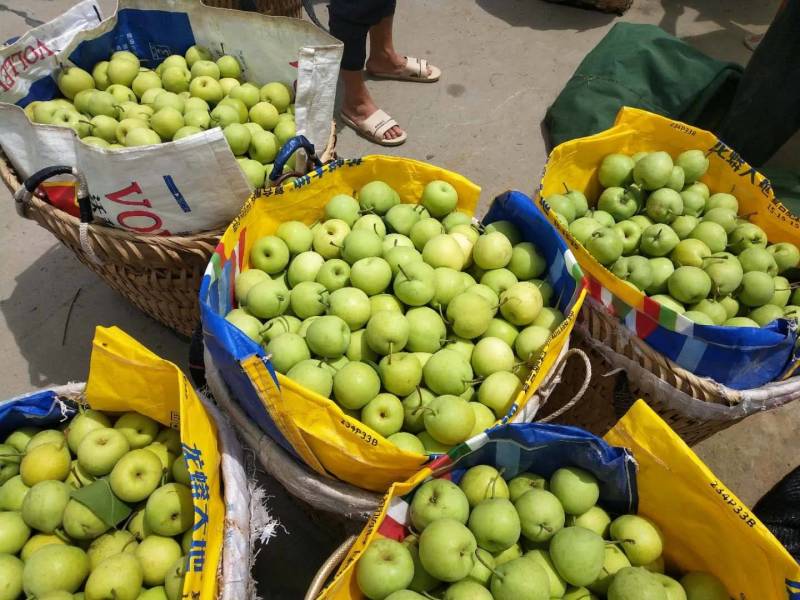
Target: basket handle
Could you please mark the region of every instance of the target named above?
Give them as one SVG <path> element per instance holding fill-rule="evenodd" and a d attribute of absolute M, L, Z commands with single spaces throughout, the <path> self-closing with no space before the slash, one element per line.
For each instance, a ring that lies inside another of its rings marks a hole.
<path fill-rule="evenodd" d="M 321 566 L 315 575 L 304 597 L 304 600 L 315 600 L 323 590 L 325 584 L 331 575 L 339 566 L 357 539 L 356 536 L 350 536 L 331 554 Z"/>
<path fill-rule="evenodd" d="M 57 165 L 43 168 L 33 174 L 25 180 L 15 194 L 15 200 L 18 214 L 24 217 L 24 209 L 39 186 L 47 180 L 57 175 L 68 174 L 73 176 L 78 182 L 77 198 L 81 223 L 91 223 L 93 219 L 92 209 L 86 179 L 77 168 L 65 165 Z M 45 195 L 44 200 L 48 201 Z"/>
<path fill-rule="evenodd" d="M 590 384 L 592 373 L 591 363 L 586 353 L 577 348 L 573 348 L 567 351 L 556 366 L 561 372 L 571 356 L 577 356 L 583 361 L 585 369 L 585 374 L 583 383 L 572 399 L 557 410 L 541 419 L 536 420 L 539 423 L 548 423 L 559 417 L 576 405 L 584 395 Z"/>
<path fill-rule="evenodd" d="M 314 145 L 303 135 L 299 135 L 292 138 L 285 143 L 279 152 L 274 162 L 273 169 L 269 176 L 269 181 L 277 183 L 281 178 L 285 166 L 291 156 L 298 150 L 302 148 L 306 151 L 309 159 L 314 163 L 315 167 L 323 166 L 316 154 Z M 290 174 L 295 177 L 299 174 Z"/>

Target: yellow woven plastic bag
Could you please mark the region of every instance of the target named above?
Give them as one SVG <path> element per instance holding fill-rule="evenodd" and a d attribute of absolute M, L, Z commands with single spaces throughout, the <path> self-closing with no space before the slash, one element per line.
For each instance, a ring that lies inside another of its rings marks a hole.
<path fill-rule="evenodd" d="M 593 461 L 616 473 L 615 486 L 622 489 L 625 474 L 635 469 L 637 475 L 631 477 L 638 491 L 638 513 L 655 521 L 665 534 L 664 555 L 668 571 L 686 572 L 694 570 L 708 571 L 719 577 L 735 600 L 796 600 L 800 587 L 800 568 L 776 539 L 752 514 L 709 470 L 692 451 L 646 403 L 640 399 L 604 438 L 608 444 L 629 449 L 623 456 L 591 444 Z M 449 477 L 475 464 L 491 464 L 505 469 L 504 474 L 515 473 L 519 455 L 563 438 L 563 466 L 574 464 L 576 455 L 566 456 L 583 442 L 579 429 L 557 426 L 529 424 L 507 426 L 493 431 L 490 437 L 496 442 L 504 438 L 515 446 L 515 452 L 498 447 L 475 447 L 476 456 L 451 456 L 423 469 L 407 481 L 393 485 L 380 508 L 373 514 L 339 567 L 333 579 L 317 598 L 321 600 L 365 600 L 356 581 L 356 562 L 372 540 L 384 537 L 401 540 L 408 534 L 408 498 L 402 498 L 430 477 Z M 543 472 L 543 465 L 535 457 L 524 460 L 532 472 Z M 527 438 L 537 440 L 527 447 L 519 441 Z M 631 453 L 636 464 L 627 464 Z M 583 432 L 584 439 L 594 437 Z M 549 435 L 550 441 L 540 440 Z"/>
<path fill-rule="evenodd" d="M 183 451 L 190 473 L 195 515 L 192 539 L 182 597 L 200 600 L 214 600 L 217 596 L 217 568 L 220 561 L 225 510 L 222 495 L 219 452 L 215 425 L 181 370 L 172 363 L 157 356 L 118 328 L 98 327 L 95 335 L 85 398 L 92 409 L 112 412 L 137 411 L 167 426 L 180 430 Z"/>
<path fill-rule="evenodd" d="M 689 371 L 736 389 L 757 388 L 786 374 L 791 368 L 794 337 L 786 320 L 780 320 L 763 329 L 701 326 L 650 299 L 633 286 L 626 284 L 598 262 L 558 221 L 543 199 L 554 194 L 563 193 L 565 187 L 583 191 L 592 206 L 602 190 L 597 175 L 602 158 L 611 153 L 634 154 L 638 152 L 663 150 L 675 157 L 685 150 L 700 149 L 709 157 L 708 171 L 700 180 L 708 185 L 712 192 L 732 192 L 739 200 L 739 215 L 747 215 L 750 221 L 762 228 L 772 243 L 785 242 L 800 244 L 800 222 L 775 197 L 768 180 L 710 132 L 642 110 L 625 107 L 620 110 L 613 127 L 601 133 L 563 143 L 554 149 L 549 157 L 536 201 L 565 239 L 587 277 L 589 295 L 607 311 L 617 316 L 622 324 L 657 350 Z"/>
<path fill-rule="evenodd" d="M 639 513 L 651 519 L 661 528 L 666 539 L 664 556 L 668 566 L 680 571 L 701 570 L 713 573 L 723 581 L 732 597 L 738 600 L 796 600 L 800 591 L 800 567 L 782 545 L 737 497 L 709 469 L 681 439 L 643 400 L 639 400 L 605 437 L 609 443 L 630 448 L 638 465 Z"/>
<path fill-rule="evenodd" d="M 331 476 L 365 489 L 384 492 L 394 482 L 407 480 L 426 462 L 427 456 L 401 450 L 364 424 L 344 413 L 335 402 L 308 390 L 273 370 L 263 350 L 222 318 L 233 306 L 233 283 L 237 274 L 249 268 L 250 247 L 258 238 L 274 233 L 283 221 L 298 220 L 310 225 L 322 218 L 325 204 L 336 194 L 355 195 L 363 185 L 379 178 L 395 189 L 403 202 L 417 202 L 426 184 L 433 180 L 443 180 L 452 184 L 458 192 L 460 210 L 474 215 L 481 189 L 461 175 L 424 163 L 408 159 L 384 156 L 369 156 L 365 158 L 332 163 L 283 187 L 267 190 L 263 196 L 249 199 L 239 216 L 225 232 L 206 272 L 200 293 L 205 345 L 237 400 L 252 419 L 284 448 L 318 473 Z M 586 292 L 573 281 L 574 299 L 567 293 L 564 303 L 569 302 L 565 320 L 553 336 L 509 413 L 514 415 L 534 393 L 552 367 L 567 341 Z M 573 258 L 562 254 L 562 270 L 571 278 L 569 268 L 576 266 Z M 530 198 L 524 201 L 532 209 Z"/>

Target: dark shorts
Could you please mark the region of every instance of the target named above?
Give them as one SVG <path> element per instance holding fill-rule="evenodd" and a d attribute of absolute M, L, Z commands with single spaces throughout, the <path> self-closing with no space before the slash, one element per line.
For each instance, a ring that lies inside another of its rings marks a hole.
<path fill-rule="evenodd" d="M 366 49 L 367 37 L 369 29 L 385 18 L 394 14 L 396 6 L 396 0 L 331 0 L 329 7 L 329 26 L 331 34 L 344 43 L 344 51 L 341 65 L 341 69 L 361 71 L 364 67 L 366 58 Z"/>

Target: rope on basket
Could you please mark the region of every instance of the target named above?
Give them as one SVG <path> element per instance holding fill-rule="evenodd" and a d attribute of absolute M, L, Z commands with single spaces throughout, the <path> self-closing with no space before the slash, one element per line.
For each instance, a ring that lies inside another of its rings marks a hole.
<path fill-rule="evenodd" d="M 81 222 L 79 225 L 79 238 L 81 247 L 90 260 L 96 264 L 102 264 L 102 262 L 95 252 L 89 239 L 89 224 Z"/>
<path fill-rule="evenodd" d="M 358 537 L 350 536 L 331 554 L 321 566 L 315 575 L 310 584 L 304 600 L 315 600 L 321 592 L 332 573 L 338 568 L 353 545 Z"/>
<path fill-rule="evenodd" d="M 563 346 L 557 358 L 552 367 L 531 397 L 511 418 L 509 422 L 518 423 L 526 423 L 533 422 L 537 414 L 546 403 L 553 392 L 560 382 L 565 366 L 564 358 L 569 350 L 569 340 Z M 527 391 L 530 380 L 522 387 Z"/>
<path fill-rule="evenodd" d="M 581 349 L 573 348 L 568 351 L 562 358 L 560 362 L 565 365 L 570 356 L 577 356 L 581 358 L 584 363 L 585 371 L 585 377 L 581 386 L 572 399 L 566 403 L 560 408 L 549 415 L 536 421 L 540 423 L 548 423 L 559 417 L 575 406 L 581 399 L 584 395 L 590 383 L 592 374 L 592 370 L 590 361 L 587 355 Z"/>

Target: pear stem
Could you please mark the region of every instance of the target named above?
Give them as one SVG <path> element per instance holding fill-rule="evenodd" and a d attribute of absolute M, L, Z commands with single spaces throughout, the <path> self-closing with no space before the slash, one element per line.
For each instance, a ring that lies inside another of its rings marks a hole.
<path fill-rule="evenodd" d="M 132 537 L 129 541 L 124 544 L 120 552 L 118 553 L 120 554 L 124 553 L 126 549 L 128 546 L 136 541 L 134 537 Z"/>
<path fill-rule="evenodd" d="M 562 180 L 562 184 L 565 190 L 565 193 L 569 193 L 570 191 L 565 181 L 564 183 Z"/>
<path fill-rule="evenodd" d="M 476 549 L 474 554 L 476 559 L 487 569 L 491 572 L 493 576 L 497 576 L 498 578 L 503 579 L 503 575 L 497 571 L 491 566 L 484 561 L 481 557 L 477 549 Z"/>
<path fill-rule="evenodd" d="M 62 528 L 58 528 L 54 530 L 53 534 L 60 539 L 65 542 L 69 544 L 73 543 L 63 530 Z"/>
<path fill-rule="evenodd" d="M 505 470 L 505 467 L 502 467 L 498 472 L 498 474 L 490 480 L 490 481 L 487 485 L 487 493 L 491 487 L 491 496 L 485 495 L 485 498 L 490 498 L 488 497 L 495 498 L 496 486 L 497 480 L 501 478 Z"/>
<path fill-rule="evenodd" d="M 123 521 L 122 526 L 120 529 L 127 529 L 128 525 L 129 525 L 133 518 L 137 513 L 136 511 L 132 511 L 129 516 Z M 135 540 L 135 535 L 134 538 Z"/>

